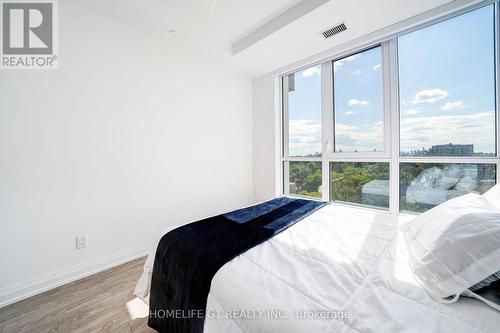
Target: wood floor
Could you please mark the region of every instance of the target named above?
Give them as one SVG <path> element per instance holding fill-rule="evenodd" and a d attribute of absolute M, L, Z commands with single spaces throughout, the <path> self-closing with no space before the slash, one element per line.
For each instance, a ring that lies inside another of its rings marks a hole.
<path fill-rule="evenodd" d="M 127 311 L 125 304 L 134 298 L 132 292 L 141 273 L 145 258 L 144 257 L 71 283 L 54 289 L 0 309 L 0 333 L 7 333 L 36 332 L 34 333 L 53 332 L 73 333 L 102 332 L 124 333 L 131 332 L 151 333 L 155 331 L 146 326 L 146 319 L 131 320 Z"/>

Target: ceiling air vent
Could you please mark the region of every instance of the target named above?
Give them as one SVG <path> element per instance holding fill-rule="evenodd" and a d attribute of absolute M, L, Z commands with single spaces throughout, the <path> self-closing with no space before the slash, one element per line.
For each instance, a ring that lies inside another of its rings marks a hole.
<path fill-rule="evenodd" d="M 327 39 L 344 31 L 347 30 L 347 27 L 345 23 L 341 23 L 337 25 L 336 25 L 325 30 L 321 32 L 321 33 L 325 39 Z"/>

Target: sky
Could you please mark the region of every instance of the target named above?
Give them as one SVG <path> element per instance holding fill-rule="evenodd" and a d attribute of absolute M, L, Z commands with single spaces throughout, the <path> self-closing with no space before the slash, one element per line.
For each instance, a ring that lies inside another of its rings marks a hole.
<path fill-rule="evenodd" d="M 398 40 L 401 135 L 400 151 L 408 151 L 430 147 L 439 144 L 474 144 L 474 152 L 495 153 L 495 110 L 493 5 L 489 6 L 402 36 Z M 380 48 L 375 48 L 334 62 L 334 92 L 336 151 L 366 151 L 383 150 L 382 113 L 382 72 Z M 319 65 L 295 74 L 295 91 L 289 93 L 290 156 L 301 156 L 321 151 L 321 73 Z"/>
<path fill-rule="evenodd" d="M 360 151 L 383 151 L 383 117 L 381 47 L 376 47 L 346 58 L 333 62 L 335 129 L 335 150 L 345 152 Z"/>

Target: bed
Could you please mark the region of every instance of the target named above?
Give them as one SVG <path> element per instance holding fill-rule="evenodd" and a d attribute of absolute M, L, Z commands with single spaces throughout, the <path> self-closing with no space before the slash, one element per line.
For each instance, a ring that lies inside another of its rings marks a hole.
<path fill-rule="evenodd" d="M 412 220 L 412 215 L 392 215 L 385 212 L 330 203 L 274 237 L 240 255 L 223 266 L 213 278 L 207 304 L 204 332 L 494 332 L 498 332 L 500 325 L 500 313 L 476 299 L 464 297 L 454 304 L 443 304 L 430 297 L 416 282 L 409 267 L 406 247 L 398 226 Z M 145 264 L 143 272 L 134 293 L 147 304 L 154 256 L 152 251 Z"/>

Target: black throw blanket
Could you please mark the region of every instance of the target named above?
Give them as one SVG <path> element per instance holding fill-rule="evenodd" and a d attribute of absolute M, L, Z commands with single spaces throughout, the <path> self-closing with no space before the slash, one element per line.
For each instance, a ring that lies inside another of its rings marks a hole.
<path fill-rule="evenodd" d="M 203 333 L 205 312 L 212 279 L 218 270 L 225 264 L 234 258 L 286 229 L 327 204 L 323 202 L 285 197 L 281 197 L 258 205 L 234 211 L 230 213 L 212 217 L 182 226 L 165 234 L 159 242 L 155 258 L 150 291 L 150 312 L 148 325 L 162 333 L 186 332 Z"/>

